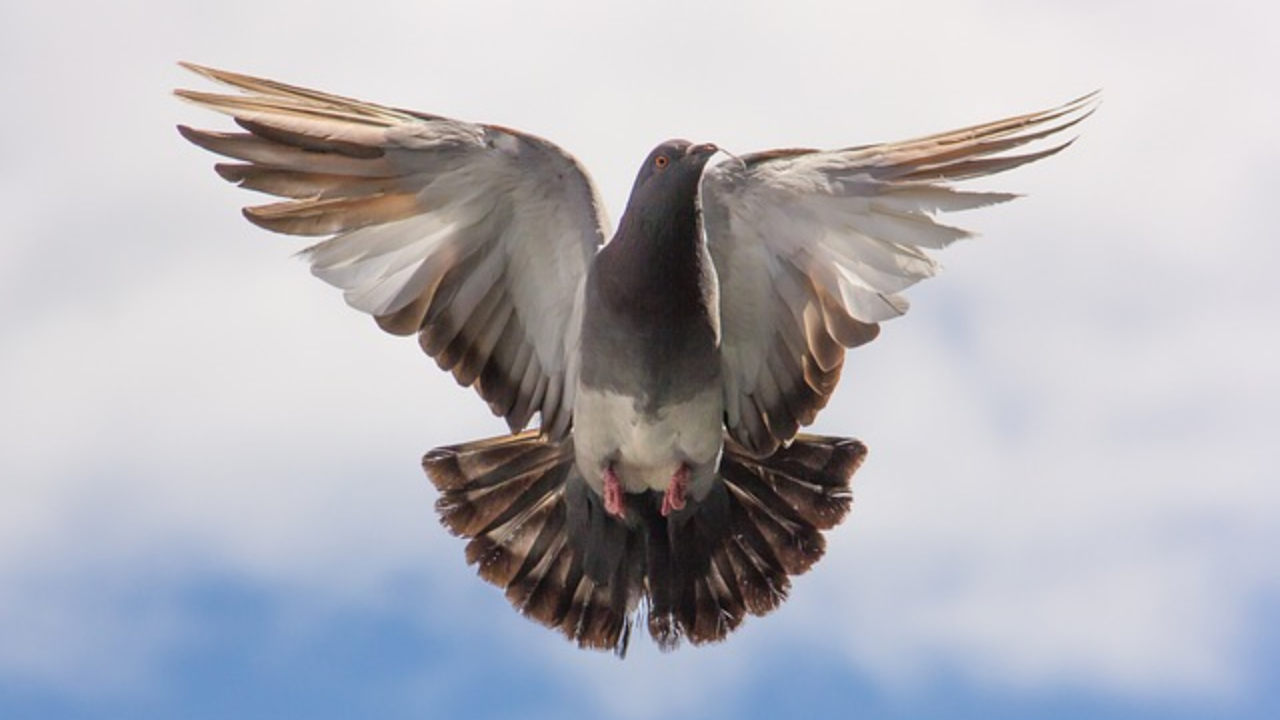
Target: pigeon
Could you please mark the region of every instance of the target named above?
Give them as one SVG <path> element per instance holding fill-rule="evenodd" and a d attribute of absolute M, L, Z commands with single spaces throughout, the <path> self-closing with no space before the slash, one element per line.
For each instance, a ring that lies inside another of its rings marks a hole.
<path fill-rule="evenodd" d="M 364 102 L 265 79 L 184 63 L 185 68 L 236 92 L 175 91 L 179 97 L 234 118 L 236 133 L 178 127 L 189 142 L 234 161 L 214 166 L 223 180 L 282 199 L 243 210 L 248 221 L 277 233 L 327 238 L 302 252 L 315 276 L 343 291 L 346 302 L 390 333 L 416 337 L 422 350 L 508 422 L 509 434 L 430 450 L 422 465 L 440 493 L 436 508 L 448 530 L 466 540 L 465 558 L 524 615 L 559 631 L 581 647 L 626 653 L 634 625 L 642 624 L 661 649 L 722 641 L 748 617 L 766 615 L 786 599 L 793 579 L 824 555 L 825 537 L 852 509 L 851 479 L 868 453 L 859 440 L 804 433 L 837 389 L 846 351 L 877 338 L 880 323 L 907 312 L 901 291 L 938 270 L 931 253 L 971 234 L 937 220 L 937 214 L 1003 203 L 1016 195 L 955 186 L 1056 154 L 1075 139 L 1040 142 L 1073 127 L 1095 110 L 1097 93 L 1042 111 L 911 140 L 830 150 L 780 149 L 709 161 L 721 152 L 715 144 L 673 140 L 659 144 L 642 163 L 616 231 L 611 232 L 599 194 L 583 165 L 556 144 L 525 132 Z"/>

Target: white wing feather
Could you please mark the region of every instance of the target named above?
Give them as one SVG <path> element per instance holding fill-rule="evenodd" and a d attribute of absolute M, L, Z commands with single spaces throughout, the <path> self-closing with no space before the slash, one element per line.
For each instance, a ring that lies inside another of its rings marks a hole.
<path fill-rule="evenodd" d="M 349 305 L 376 318 L 384 329 L 401 334 L 418 333 L 422 347 L 464 384 L 473 385 L 514 430 L 523 428 L 535 412 L 541 412 L 543 432 L 559 437 L 568 431 L 572 402 L 571 353 L 575 344 L 578 290 L 590 259 L 608 234 L 602 204 L 586 172 L 570 155 L 548 142 L 516 131 L 404 111 L 243 75 L 189 65 L 193 71 L 242 91 L 234 96 L 179 90 L 179 96 L 232 116 L 248 133 L 231 134 L 179 128 L 195 144 L 243 162 L 217 166 L 221 175 L 245 187 L 288 198 L 280 202 L 245 209 L 248 219 L 269 229 L 290 234 L 333 236 L 303 252 L 317 277 L 342 290 Z"/>
<path fill-rule="evenodd" d="M 835 388 L 844 348 L 875 338 L 878 323 L 904 314 L 909 304 L 897 294 L 939 270 L 929 252 L 971 236 L 967 231 L 937 221 L 935 213 L 970 209 L 1014 199 L 1014 194 L 956 189 L 951 182 L 996 173 L 1054 154 L 1070 142 L 1034 152 L 1011 156 L 1008 151 L 1071 127 L 1092 112 L 1096 96 L 1090 95 L 1058 108 L 909 141 L 831 151 L 793 150 L 769 152 L 723 162 L 708 171 L 701 187 L 707 241 L 720 279 L 723 356 L 728 428 L 736 440 L 757 453 L 770 453 L 812 420 Z"/>

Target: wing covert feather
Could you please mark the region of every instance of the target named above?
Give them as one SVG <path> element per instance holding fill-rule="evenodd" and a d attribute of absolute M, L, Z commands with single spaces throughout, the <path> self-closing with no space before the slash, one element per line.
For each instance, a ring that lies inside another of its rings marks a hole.
<path fill-rule="evenodd" d="M 838 380 L 844 350 L 876 338 L 879 323 L 905 313 L 909 305 L 898 293 L 937 272 L 939 266 L 929 253 L 971 236 L 970 232 L 937 221 L 937 213 L 971 209 L 1012 200 L 1015 194 L 956 188 L 955 182 L 1002 172 L 1059 152 L 1072 141 L 1021 154 L 1010 152 L 1071 128 L 1094 111 L 1096 92 L 1053 109 L 906 141 L 833 150 L 773 150 L 724 161 L 705 173 L 701 194 L 706 235 L 720 283 L 723 372 L 725 378 L 726 424 L 733 439 L 760 455 L 774 452 L 824 407 Z"/>
<path fill-rule="evenodd" d="M 248 220 L 271 231 L 302 236 L 331 236 L 302 252 L 317 277 L 342 290 L 349 305 L 370 315 L 389 333 L 420 334 L 420 345 L 462 384 L 473 386 L 515 432 L 540 412 L 543 431 L 561 438 L 570 427 L 572 406 L 574 326 L 580 285 L 592 256 L 608 236 L 607 220 L 594 185 L 578 161 L 548 141 L 499 126 L 476 124 L 373 104 L 241 74 L 184 64 L 188 69 L 240 92 L 228 95 L 178 89 L 178 96 L 232 117 L 244 132 L 219 132 L 180 127 L 181 134 L 196 145 L 240 162 L 217 164 L 217 173 L 230 182 L 284 199 L 244 209 Z"/>

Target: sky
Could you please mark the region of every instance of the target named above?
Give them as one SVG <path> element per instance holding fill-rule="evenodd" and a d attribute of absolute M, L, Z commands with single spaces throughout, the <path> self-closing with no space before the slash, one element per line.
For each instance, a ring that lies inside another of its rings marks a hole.
<path fill-rule="evenodd" d="M 1280 223 L 1271 205 L 1280 169 L 1277 8 L 1262 2 L 665 2 L 155 2 L 3 4 L 0 14 L 0 434 L 0 718 L 558 718 L 577 714 L 633 720 L 679 713 L 707 718 L 1268 718 L 1280 715 L 1280 282 Z M 724 644 L 661 654 L 643 637 L 626 660 L 580 650 L 516 613 L 463 562 L 462 543 L 439 526 L 419 459 L 428 448 L 501 433 L 505 426 L 405 339 L 384 335 L 292 256 L 307 243 L 251 227 L 238 212 L 255 198 L 215 177 L 210 156 L 180 140 L 176 123 L 226 129 L 225 119 L 171 97 L 173 87 L 211 89 L 178 63 L 185 59 L 423 111 L 519 128 L 555 140 L 589 167 L 615 219 L 647 150 L 670 136 L 713 142 L 738 154 L 777 147 L 834 147 L 901 139 L 1051 106 L 1101 87 L 1104 103 L 1064 153 L 980 184 L 1027 197 L 946 219 L 982 235 L 942 252 L 943 273 L 907 292 L 913 309 L 847 358 L 843 384 L 814 430 L 862 438 L 872 452 L 855 479 L 855 511 L 830 536 L 829 552 L 774 615 L 751 619 Z"/>

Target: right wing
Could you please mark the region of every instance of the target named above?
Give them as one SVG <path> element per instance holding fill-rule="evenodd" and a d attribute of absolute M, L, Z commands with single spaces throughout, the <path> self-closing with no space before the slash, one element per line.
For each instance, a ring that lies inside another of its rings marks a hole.
<path fill-rule="evenodd" d="M 777 150 L 722 162 L 707 172 L 701 185 L 705 232 L 720 283 L 722 350 L 727 429 L 734 440 L 760 456 L 773 452 L 814 419 L 837 386 L 845 349 L 868 342 L 878 335 L 878 323 L 905 313 L 908 304 L 897 293 L 937 271 L 930 252 L 971 234 L 933 219 L 937 211 L 958 211 L 1006 201 L 1016 195 L 954 188 L 954 182 L 995 174 L 1055 154 L 1070 142 L 1020 154 L 1007 152 L 1068 129 L 1092 113 L 1097 96 L 1089 95 L 1057 108 L 903 142 L 853 147 L 834 151 Z"/>
<path fill-rule="evenodd" d="M 546 140 L 501 127 L 469 123 L 386 107 L 234 73 L 184 63 L 189 70 L 242 91 L 234 96 L 178 89 L 178 96 L 233 117 L 245 133 L 223 133 L 179 126 L 180 134 L 198 146 L 242 162 L 215 166 L 224 180 L 287 200 L 245 208 L 246 218 L 268 230 L 295 235 L 333 237 L 304 251 L 315 276 L 343 290 L 349 305 L 374 317 L 383 329 L 394 334 L 418 334 L 421 347 L 464 386 L 473 386 L 515 432 L 540 411 L 542 433 L 563 438 L 571 423 L 579 287 L 592 256 L 607 237 L 607 221 L 593 182 L 575 159 Z"/>

